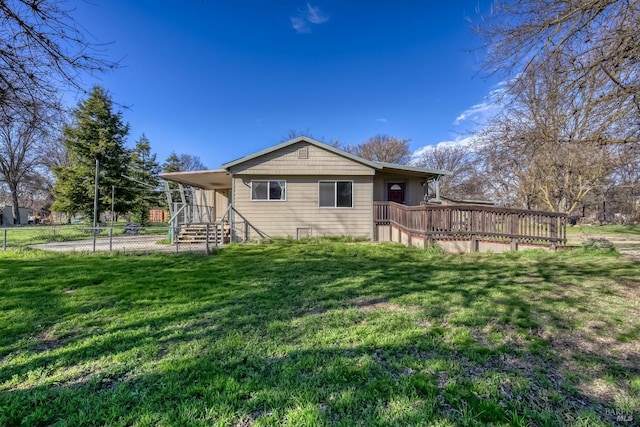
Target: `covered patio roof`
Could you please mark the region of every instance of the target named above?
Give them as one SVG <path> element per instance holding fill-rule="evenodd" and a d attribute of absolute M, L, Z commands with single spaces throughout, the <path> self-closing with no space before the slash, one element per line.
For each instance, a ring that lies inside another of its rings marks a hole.
<path fill-rule="evenodd" d="M 226 170 L 222 169 L 220 170 L 206 170 L 198 171 L 176 172 L 161 173 L 160 177 L 166 180 L 207 190 L 218 190 L 231 189 L 232 185 L 232 177 Z"/>

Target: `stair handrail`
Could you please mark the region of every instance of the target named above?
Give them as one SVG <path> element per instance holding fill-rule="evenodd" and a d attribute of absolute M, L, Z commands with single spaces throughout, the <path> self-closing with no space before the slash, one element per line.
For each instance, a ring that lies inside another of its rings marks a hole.
<path fill-rule="evenodd" d="M 232 203 L 230 203 L 219 221 L 223 222 L 226 216 L 229 222 L 231 222 L 229 216 L 230 212 L 233 211 L 244 220 L 246 224 L 248 224 L 262 239 L 271 237 L 265 233 L 257 228 L 245 217 L 239 212 L 235 208 Z"/>
<path fill-rule="evenodd" d="M 185 204 L 181 207 L 181 208 L 177 210 L 173 216 L 169 219 L 169 223 L 173 225 L 173 223 L 174 221 L 181 212 L 183 210 L 189 205 Z"/>

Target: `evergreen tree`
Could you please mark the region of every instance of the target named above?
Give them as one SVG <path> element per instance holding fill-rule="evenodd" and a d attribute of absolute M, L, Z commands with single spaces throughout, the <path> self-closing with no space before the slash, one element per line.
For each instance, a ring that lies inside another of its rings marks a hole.
<path fill-rule="evenodd" d="M 132 184 L 136 188 L 137 192 L 135 201 L 132 211 L 134 221 L 138 222 L 143 225 L 149 224 L 149 209 L 162 205 L 162 194 L 159 190 L 160 180 L 158 175 L 162 169 L 156 159 L 156 155 L 151 153 L 151 147 L 150 142 L 143 132 L 131 154 L 131 159 L 129 176 L 135 180 Z"/>
<path fill-rule="evenodd" d="M 198 156 L 183 153 L 179 155 L 173 150 L 162 166 L 163 173 L 194 171 L 203 170 L 207 169 Z M 180 200 L 180 192 L 176 190 L 176 185 L 169 183 L 169 187 L 173 189 L 171 196 L 174 201 Z M 185 197 L 187 202 L 192 201 L 192 188 L 188 186 L 184 190 Z"/>
<path fill-rule="evenodd" d="M 166 160 L 162 167 L 163 172 L 167 173 L 174 172 L 178 172 L 182 171 L 181 166 L 181 162 L 179 157 L 175 151 L 172 151 L 169 156 Z"/>
<path fill-rule="evenodd" d="M 51 208 L 71 215 L 82 213 L 88 218 L 92 218 L 94 213 L 94 190 L 96 161 L 99 168 L 99 192 L 97 214 L 98 222 L 100 219 L 100 213 L 112 208 L 112 188 L 115 192 L 113 203 L 115 212 L 127 213 L 133 205 L 135 193 L 130 185 L 123 185 L 122 175 L 129 171 L 130 152 L 125 146 L 125 140 L 130 127 L 122 122 L 122 112 L 112 112 L 113 104 L 107 92 L 99 86 L 95 86 L 86 101 L 81 101 L 73 112 L 75 124 L 71 126 L 65 126 L 63 130 L 63 142 L 69 157 L 69 165 L 54 168 L 56 183 L 53 190 L 56 200 Z"/>
<path fill-rule="evenodd" d="M 208 169 L 201 161 L 200 157 L 184 153 L 179 155 L 174 151 L 172 151 L 162 167 L 164 173 L 172 172 L 195 171 Z"/>

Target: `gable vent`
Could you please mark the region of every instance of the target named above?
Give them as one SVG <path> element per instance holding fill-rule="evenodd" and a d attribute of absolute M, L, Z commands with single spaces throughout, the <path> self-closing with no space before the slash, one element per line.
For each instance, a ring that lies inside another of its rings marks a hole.
<path fill-rule="evenodd" d="M 309 147 L 307 146 L 305 147 L 303 147 L 299 148 L 298 153 L 298 158 L 301 159 L 308 159 L 309 157 Z"/>

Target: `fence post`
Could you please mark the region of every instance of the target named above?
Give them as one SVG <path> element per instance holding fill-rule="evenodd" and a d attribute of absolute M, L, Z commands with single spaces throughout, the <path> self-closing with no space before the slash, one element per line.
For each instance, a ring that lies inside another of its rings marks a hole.
<path fill-rule="evenodd" d="M 179 253 L 179 231 L 177 226 L 173 228 L 173 233 L 175 242 L 176 254 Z"/>
<path fill-rule="evenodd" d="M 3 235 L 4 235 L 3 239 L 3 250 L 6 251 L 7 245 L 7 229 L 6 224 L 3 230 Z"/>
<path fill-rule="evenodd" d="M 109 253 L 113 252 L 112 251 L 112 247 L 113 233 L 113 227 L 112 225 L 109 229 Z"/>
<path fill-rule="evenodd" d="M 210 225 L 208 222 L 206 225 L 206 240 L 205 244 L 206 250 L 206 255 L 210 255 L 209 243 L 210 229 Z"/>
<path fill-rule="evenodd" d="M 97 235 L 99 227 L 96 225 L 93 229 L 93 253 L 97 252 L 96 251 L 96 245 Z"/>
<path fill-rule="evenodd" d="M 214 223 L 214 246 L 217 247 L 218 245 L 218 223 Z"/>
<path fill-rule="evenodd" d="M 557 217 L 552 217 L 552 219 L 550 222 L 550 229 L 551 247 L 553 251 L 557 251 L 557 223 L 559 218 Z"/>
<path fill-rule="evenodd" d="M 472 234 L 471 237 L 471 248 L 470 252 L 478 252 L 479 248 L 477 235 L 476 234 Z"/>
<path fill-rule="evenodd" d="M 511 244 L 511 251 L 518 251 L 519 235 L 519 213 L 510 212 L 510 224 Z"/>

